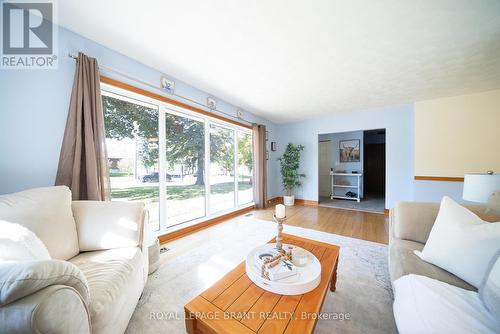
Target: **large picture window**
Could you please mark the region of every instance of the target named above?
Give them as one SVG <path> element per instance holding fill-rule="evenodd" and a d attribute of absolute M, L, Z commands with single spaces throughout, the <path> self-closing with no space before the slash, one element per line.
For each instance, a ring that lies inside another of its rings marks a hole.
<path fill-rule="evenodd" d="M 238 164 L 237 168 L 238 182 L 238 203 L 241 205 L 253 202 L 253 143 L 252 134 L 247 132 L 238 131 L 238 139 L 237 143 L 238 147 Z"/>
<path fill-rule="evenodd" d="M 121 201 L 143 201 L 150 212 L 150 221 L 158 231 L 165 231 L 187 223 L 196 223 L 211 216 L 225 213 L 253 203 L 253 160 L 252 133 L 250 129 L 215 118 L 187 110 L 141 95 L 103 84 L 102 89 L 109 171 L 110 171 L 112 200 Z"/>
<path fill-rule="evenodd" d="M 125 201 L 144 201 L 150 215 L 150 222 L 159 228 L 159 166 L 158 159 L 159 155 L 158 128 L 159 113 L 158 106 L 146 104 L 140 101 L 109 93 L 104 93 L 102 98 L 106 133 L 106 143 L 108 155 L 108 166 L 110 175 L 112 200 Z"/>
<path fill-rule="evenodd" d="M 205 134 L 204 121 L 170 113 L 166 113 L 166 168 L 167 172 L 166 181 L 166 204 L 167 226 L 173 226 L 205 216 L 206 212 L 205 203 Z"/>
<path fill-rule="evenodd" d="M 234 130 L 217 125 L 210 124 L 210 213 L 215 213 L 233 208 L 235 205 L 235 164 L 234 155 L 235 151 L 234 142 Z"/>

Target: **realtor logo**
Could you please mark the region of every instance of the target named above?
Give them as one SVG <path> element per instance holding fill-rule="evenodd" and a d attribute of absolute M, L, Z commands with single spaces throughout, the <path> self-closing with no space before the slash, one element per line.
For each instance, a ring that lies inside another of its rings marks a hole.
<path fill-rule="evenodd" d="M 54 17 L 54 3 L 51 1 L 8 0 L 1 2 L 2 34 L 2 43 L 1 68 L 6 69 L 48 69 L 57 67 L 56 27 Z"/>

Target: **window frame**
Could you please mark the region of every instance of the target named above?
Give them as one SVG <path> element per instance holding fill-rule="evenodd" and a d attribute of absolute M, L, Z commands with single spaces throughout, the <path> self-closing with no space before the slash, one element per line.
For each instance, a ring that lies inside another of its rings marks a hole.
<path fill-rule="evenodd" d="M 252 139 L 252 152 L 253 150 L 253 131 L 247 127 L 230 122 L 217 117 L 187 109 L 152 97 L 109 84 L 101 81 L 101 94 L 126 101 L 146 106 L 158 110 L 158 123 L 159 154 L 158 161 L 160 177 L 159 188 L 160 229 L 156 231 L 157 235 L 173 232 L 180 229 L 202 223 L 205 221 L 243 209 L 254 206 L 254 200 L 243 204 L 239 204 L 238 191 L 238 168 L 239 164 L 238 155 L 238 132 L 250 135 Z M 168 191 L 166 181 L 167 168 L 166 163 L 166 114 L 168 113 L 204 122 L 205 138 L 205 162 L 205 184 L 205 216 L 196 219 L 169 226 L 167 220 L 166 195 Z M 229 209 L 211 213 L 210 208 L 210 125 L 222 127 L 233 131 L 234 159 L 234 192 L 233 207 Z M 254 169 L 251 174 L 254 176 Z"/>

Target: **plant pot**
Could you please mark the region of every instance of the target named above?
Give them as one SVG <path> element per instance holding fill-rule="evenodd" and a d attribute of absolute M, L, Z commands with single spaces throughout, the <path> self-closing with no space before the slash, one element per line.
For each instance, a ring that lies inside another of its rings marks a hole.
<path fill-rule="evenodd" d="M 283 204 L 286 206 L 293 206 L 295 201 L 295 196 L 293 195 L 291 196 L 283 196 Z"/>

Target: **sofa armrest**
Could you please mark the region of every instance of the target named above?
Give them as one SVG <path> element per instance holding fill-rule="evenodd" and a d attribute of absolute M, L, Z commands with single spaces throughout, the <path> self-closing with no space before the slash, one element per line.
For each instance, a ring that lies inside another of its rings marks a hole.
<path fill-rule="evenodd" d="M 116 202 L 84 201 L 73 201 L 72 204 L 73 215 L 76 222 L 80 251 L 90 251 L 129 247 L 139 247 L 143 249 L 145 245 L 147 228 L 147 213 L 142 202 Z"/>
<path fill-rule="evenodd" d="M 90 316 L 86 304 L 79 293 L 74 288 L 64 285 L 51 285 L 36 292 L 6 305 L 0 307 L 0 333 L 84 333 L 86 334 L 91 332 L 91 327 Z"/>
<path fill-rule="evenodd" d="M 87 280 L 82 271 L 72 263 L 66 261 L 49 259 L 51 260 L 8 261 L 0 263 L 0 306 L 4 306 L 35 293 L 51 285 L 63 285 L 72 288 L 78 293 L 86 305 L 90 300 L 90 295 Z"/>
<path fill-rule="evenodd" d="M 395 238 L 409 240 L 422 243 L 426 243 L 427 240 L 438 213 L 440 205 L 439 203 L 407 202 L 398 202 L 392 210 L 391 208 L 390 219 L 390 238 Z"/>

